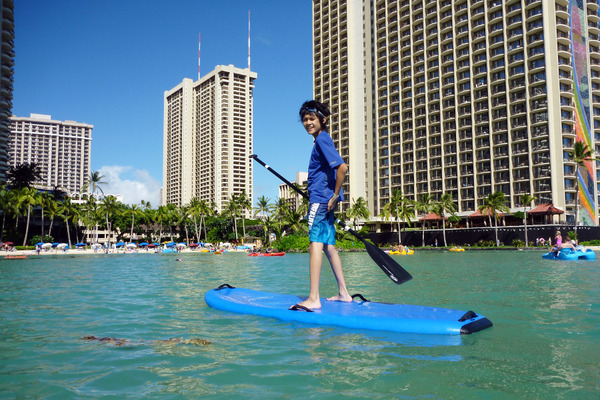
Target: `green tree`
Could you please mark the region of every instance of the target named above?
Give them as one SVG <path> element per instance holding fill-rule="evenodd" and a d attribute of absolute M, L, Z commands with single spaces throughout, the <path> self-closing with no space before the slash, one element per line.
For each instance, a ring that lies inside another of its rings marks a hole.
<path fill-rule="evenodd" d="M 594 154 L 594 150 L 589 148 L 585 143 L 580 141 L 576 141 L 572 152 L 568 154 L 569 159 L 576 164 L 576 174 L 578 185 L 578 189 L 580 185 L 579 177 L 581 173 L 581 168 L 585 168 L 585 164 L 591 161 L 595 161 Z M 575 225 L 578 225 L 579 209 L 580 204 L 579 199 L 579 192 L 576 195 L 575 221 Z"/>
<path fill-rule="evenodd" d="M 41 179 L 42 175 L 42 171 L 40 166 L 36 163 L 25 163 L 15 166 L 11 166 L 7 174 L 7 181 L 10 187 L 16 189 L 26 188 L 30 188 L 33 183 Z"/>
<path fill-rule="evenodd" d="M 237 219 L 240 212 L 240 206 L 238 202 L 238 198 L 235 194 L 231 194 L 231 195 L 223 211 L 223 214 L 231 218 L 234 226 L 235 237 L 236 243 L 238 240 L 237 223 Z"/>
<path fill-rule="evenodd" d="M 415 207 L 413 202 L 402 194 L 401 189 L 395 189 L 389 202 L 384 206 L 382 214 L 384 216 L 394 216 L 397 224 L 398 236 L 398 243 L 402 245 L 401 234 L 401 221 L 405 221 L 405 225 L 411 226 L 411 219 L 415 217 Z"/>
<path fill-rule="evenodd" d="M 415 208 L 417 212 L 423 215 L 422 226 L 422 247 L 426 246 L 425 245 L 425 218 L 428 214 L 434 210 L 435 206 L 435 200 L 434 196 L 429 193 L 424 194 L 420 195 L 418 200 L 415 204 Z"/>
<path fill-rule="evenodd" d="M 491 194 L 485 199 L 483 204 L 478 207 L 478 209 L 483 215 L 487 214 L 490 219 L 490 225 L 492 216 L 494 219 L 496 246 L 499 246 L 498 233 L 498 229 L 497 222 L 499 218 L 499 213 L 503 212 L 507 212 L 510 210 L 506 205 L 506 200 L 505 195 L 501 190 Z"/>
<path fill-rule="evenodd" d="M 108 232 L 107 242 L 110 247 L 110 241 L 112 229 L 113 221 L 114 217 L 116 216 L 120 209 L 119 202 L 116 197 L 112 195 L 108 195 L 103 198 L 100 204 L 100 210 L 103 214 L 105 218 L 106 228 Z"/>
<path fill-rule="evenodd" d="M 70 198 L 66 198 L 63 202 L 59 203 L 58 210 L 60 215 L 65 222 L 67 233 L 69 247 L 71 247 L 71 239 L 69 225 L 69 220 L 75 217 L 78 222 L 80 215 L 78 208 L 72 203 Z"/>
<path fill-rule="evenodd" d="M 450 215 L 454 215 L 457 209 L 457 205 L 454 200 L 452 195 L 449 193 L 444 193 L 440 198 L 440 200 L 435 203 L 435 208 L 434 212 L 442 218 L 442 219 L 444 246 L 447 247 L 446 230 L 446 219 L 445 215 L 447 211 Z"/>
<path fill-rule="evenodd" d="M 99 171 L 92 171 L 90 174 L 89 181 L 84 185 L 83 192 L 90 190 L 90 194 L 97 194 L 97 192 L 104 194 L 103 190 L 101 185 L 108 183 L 102 180 L 105 178 Z"/>
<path fill-rule="evenodd" d="M 355 230 L 357 229 L 357 225 L 358 219 L 363 219 L 368 221 L 371 214 L 368 208 L 367 203 L 363 197 L 359 197 L 358 199 L 354 200 L 352 204 L 346 211 L 346 217 L 352 220 L 354 229 Z"/>
<path fill-rule="evenodd" d="M 24 205 L 27 209 L 27 217 L 26 228 L 24 237 L 23 242 L 23 246 L 26 246 L 29 228 L 31 211 L 31 206 L 39 204 L 39 196 L 36 190 L 32 188 L 27 187 L 23 187 L 17 190 L 17 201 L 19 205 Z"/>
<path fill-rule="evenodd" d="M 252 205 L 251 200 L 247 195 L 244 189 L 237 197 L 237 201 L 241 214 L 243 229 L 243 237 L 246 237 L 245 223 L 246 215 L 246 211 L 251 211 L 252 209 Z"/>
<path fill-rule="evenodd" d="M 520 199 L 521 203 L 524 207 L 524 227 L 525 243 L 525 247 L 528 247 L 528 237 L 527 216 L 528 208 L 531 209 L 531 203 L 537 200 L 537 198 L 528 193 L 529 194 L 523 194 Z"/>
<path fill-rule="evenodd" d="M 59 208 L 60 202 L 56 201 L 51 197 L 46 205 L 46 214 L 51 217 L 50 218 L 50 223 L 48 233 L 49 237 L 51 234 L 55 217 L 59 215 Z"/>

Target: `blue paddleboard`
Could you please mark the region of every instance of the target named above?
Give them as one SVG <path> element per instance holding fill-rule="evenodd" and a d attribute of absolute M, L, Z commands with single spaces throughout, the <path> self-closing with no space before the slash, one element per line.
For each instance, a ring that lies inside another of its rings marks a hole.
<path fill-rule="evenodd" d="M 492 321 L 471 311 L 465 311 L 442 308 L 413 305 L 381 303 L 368 301 L 338 302 L 321 299 L 322 307 L 311 312 L 289 310 L 289 307 L 306 299 L 293 295 L 279 294 L 222 285 L 206 293 L 205 300 L 209 307 L 232 312 L 257 315 L 275 318 L 285 321 L 291 321 L 321 325 L 334 325 L 348 328 L 376 330 L 409 333 L 442 334 L 456 335 L 461 334 L 470 334 L 492 326 Z"/>

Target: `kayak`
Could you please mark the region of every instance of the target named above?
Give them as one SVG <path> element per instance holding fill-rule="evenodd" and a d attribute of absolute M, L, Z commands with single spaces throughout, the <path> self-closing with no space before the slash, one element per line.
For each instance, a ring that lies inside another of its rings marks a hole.
<path fill-rule="evenodd" d="M 557 254 L 553 252 L 546 253 L 541 256 L 545 259 L 556 260 L 595 260 L 596 256 L 594 251 L 590 249 L 585 250 L 577 250 L 569 248 L 565 248 L 560 250 Z"/>
<path fill-rule="evenodd" d="M 269 317 L 285 321 L 291 321 L 317 325 L 333 325 L 347 328 L 408 333 L 441 334 L 449 335 L 470 334 L 487 328 L 493 325 L 489 319 L 474 312 L 416 305 L 381 303 L 368 301 L 361 296 L 362 301 L 344 302 L 329 301 L 321 299 L 322 308 L 308 311 L 300 309 L 296 311 L 290 309 L 291 306 L 303 301 L 303 297 L 233 287 L 224 283 L 217 288 L 208 291 L 205 296 L 206 303 L 211 307 L 225 311 Z"/>
<path fill-rule="evenodd" d="M 285 254 L 285 252 L 279 252 L 277 253 L 249 253 L 248 256 L 259 256 L 263 257 L 276 256 L 284 256 Z"/>
<path fill-rule="evenodd" d="M 455 246 L 451 248 L 450 247 L 449 251 L 456 252 L 463 252 L 466 250 L 462 247 Z"/>
<path fill-rule="evenodd" d="M 400 251 L 390 251 L 389 254 L 392 255 L 412 255 L 414 254 L 414 250 L 410 249 L 406 250 L 407 249 Z"/>

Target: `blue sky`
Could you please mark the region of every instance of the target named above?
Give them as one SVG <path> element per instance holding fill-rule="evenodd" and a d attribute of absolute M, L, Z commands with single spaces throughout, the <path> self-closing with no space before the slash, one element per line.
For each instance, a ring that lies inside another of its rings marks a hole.
<path fill-rule="evenodd" d="M 162 180 L 163 93 L 180 83 L 183 78 L 197 79 L 198 59 L 198 33 L 202 35 L 201 58 L 202 76 L 212 71 L 216 65 L 232 65 L 242 68 L 247 66 L 248 11 L 251 10 L 251 69 L 257 73 L 254 116 L 254 152 L 282 175 L 293 181 L 296 171 L 306 171 L 312 141 L 300 124 L 297 112 L 302 102 L 312 97 L 312 29 L 310 1 L 178 0 L 169 2 L 152 0 L 105 0 L 99 1 L 21 0 L 15 2 L 15 72 L 13 114 L 22 117 L 31 113 L 50 114 L 54 120 L 73 120 L 94 125 L 91 164 L 92 171 L 101 171 L 107 182 L 103 187 L 105 192 L 122 194 L 127 205 L 149 200 L 154 208 L 158 206 L 158 195 Z M 255 162 L 254 199 L 264 195 L 276 201 L 279 180 Z"/>

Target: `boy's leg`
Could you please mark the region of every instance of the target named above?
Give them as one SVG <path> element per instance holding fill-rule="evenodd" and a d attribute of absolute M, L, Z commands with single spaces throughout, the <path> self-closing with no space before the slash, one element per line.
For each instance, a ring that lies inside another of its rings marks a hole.
<path fill-rule="evenodd" d="M 321 307 L 319 288 L 320 275 L 322 263 L 323 243 L 315 242 L 311 242 L 309 247 L 310 257 L 309 262 L 310 284 L 310 288 L 309 297 L 304 301 L 299 304 L 310 309 L 317 309 Z"/>
<path fill-rule="evenodd" d="M 338 295 L 329 298 L 326 300 L 334 301 L 338 301 L 351 302 L 352 298 L 349 293 L 347 289 L 345 281 L 340 257 L 334 245 L 325 245 L 323 249 L 328 259 L 337 282 L 338 286 Z"/>

